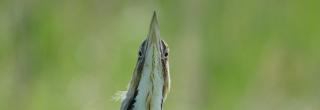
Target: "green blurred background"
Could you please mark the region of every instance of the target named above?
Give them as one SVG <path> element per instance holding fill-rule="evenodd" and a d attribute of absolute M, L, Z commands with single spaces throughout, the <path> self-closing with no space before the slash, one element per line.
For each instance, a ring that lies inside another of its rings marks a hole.
<path fill-rule="evenodd" d="M 118 90 L 125 90 L 137 59 L 137 51 L 138 47 L 147 34 L 153 10 L 157 10 L 159 17 L 162 38 L 166 40 L 170 47 L 170 61 L 172 89 L 164 106 L 164 110 L 320 110 L 320 104 L 320 20 L 320 0 L 164 0 L 160 1 L 144 0 L 90 0 L 0 0 L 0 110 L 119 110 L 120 102 L 112 101 L 112 97 Z"/>

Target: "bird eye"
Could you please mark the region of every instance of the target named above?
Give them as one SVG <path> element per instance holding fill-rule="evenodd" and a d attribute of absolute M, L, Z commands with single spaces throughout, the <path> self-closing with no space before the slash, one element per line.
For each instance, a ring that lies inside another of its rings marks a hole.
<path fill-rule="evenodd" d="M 140 58 L 142 56 L 142 52 L 140 50 L 138 54 Z"/>
<path fill-rule="evenodd" d="M 165 52 L 164 55 L 166 58 L 168 56 L 168 52 Z"/>

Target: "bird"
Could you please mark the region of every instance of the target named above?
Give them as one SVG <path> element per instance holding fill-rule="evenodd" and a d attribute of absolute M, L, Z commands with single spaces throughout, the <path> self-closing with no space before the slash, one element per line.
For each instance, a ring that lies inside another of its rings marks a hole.
<path fill-rule="evenodd" d="M 160 34 L 160 30 L 156 12 L 154 10 L 150 25 L 149 30 L 147 37 L 141 44 L 138 51 L 138 56 L 136 65 L 132 75 L 131 81 L 129 83 L 127 91 L 124 94 L 123 101 L 122 99 L 120 110 L 163 110 L 163 104 L 169 92 L 170 88 L 170 83 L 169 60 L 169 50 L 168 45 L 165 41 L 161 39 Z"/>

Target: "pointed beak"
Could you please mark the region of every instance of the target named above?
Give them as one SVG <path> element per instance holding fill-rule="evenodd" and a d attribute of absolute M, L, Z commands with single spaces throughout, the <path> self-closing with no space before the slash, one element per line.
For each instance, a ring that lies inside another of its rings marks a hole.
<path fill-rule="evenodd" d="M 153 66 L 157 66 L 153 64 L 160 64 L 161 53 L 160 48 L 160 44 L 161 40 L 160 35 L 160 31 L 158 22 L 156 12 L 154 12 L 151 22 L 149 32 L 146 40 L 147 42 L 147 49 L 145 55 L 145 64 L 149 64 Z"/>
<path fill-rule="evenodd" d="M 154 12 L 150 25 L 150 27 L 147 40 L 148 40 L 149 47 L 153 45 L 156 45 L 154 46 L 159 47 L 160 41 L 160 31 L 158 22 L 156 12 Z"/>

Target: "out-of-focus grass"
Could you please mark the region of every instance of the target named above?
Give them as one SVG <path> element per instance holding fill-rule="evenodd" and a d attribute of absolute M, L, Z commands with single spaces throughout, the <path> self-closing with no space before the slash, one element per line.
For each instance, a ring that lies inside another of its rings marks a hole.
<path fill-rule="evenodd" d="M 255 0 L 238 1 L 234 0 L 215 0 L 137 1 L 103 1 L 99 0 L 87 1 L 11 0 L 13 1 L 0 1 L 0 110 L 113 110 L 119 108 L 120 103 L 112 101 L 112 97 L 118 90 L 124 90 L 130 79 L 136 60 L 137 48 L 146 35 L 153 9 L 158 10 L 162 37 L 167 41 L 170 47 L 170 62 L 172 81 L 172 89 L 164 105 L 166 110 L 318 110 L 320 98 L 319 78 L 320 52 L 318 48 L 320 40 L 320 26 L 319 1 L 309 0 L 304 1 L 298 0 L 285 1 Z"/>

